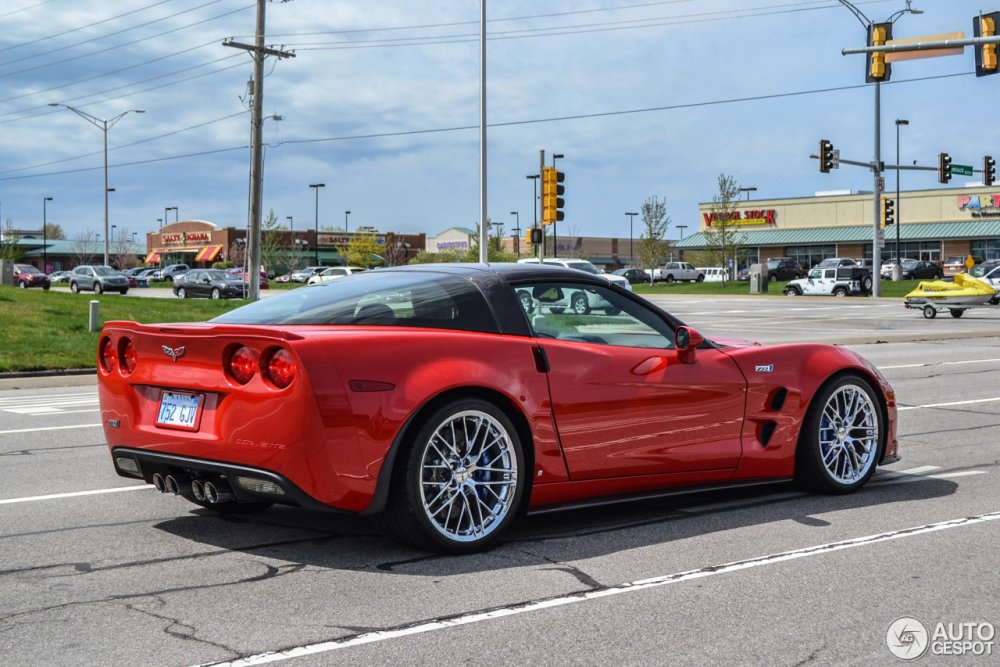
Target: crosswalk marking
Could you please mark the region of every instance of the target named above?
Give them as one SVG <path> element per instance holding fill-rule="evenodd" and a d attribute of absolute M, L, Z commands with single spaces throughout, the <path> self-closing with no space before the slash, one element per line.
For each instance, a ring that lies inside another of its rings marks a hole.
<path fill-rule="evenodd" d="M 0 398 L 0 411 L 16 414 L 35 416 L 45 416 L 63 414 L 73 414 L 99 411 L 97 392 L 89 393 L 57 394 L 41 394 Z"/>

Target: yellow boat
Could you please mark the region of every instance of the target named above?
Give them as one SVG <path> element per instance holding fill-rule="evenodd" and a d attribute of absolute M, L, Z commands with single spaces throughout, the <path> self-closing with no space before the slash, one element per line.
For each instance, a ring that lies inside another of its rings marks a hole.
<path fill-rule="evenodd" d="M 946 308 L 950 310 L 953 317 L 960 318 L 966 308 L 983 305 L 992 302 L 996 303 L 997 291 L 991 285 L 968 274 L 954 275 L 954 282 L 940 280 L 920 282 L 917 287 L 905 296 L 905 308 L 922 308 L 926 318 L 933 319 L 938 311 Z"/>

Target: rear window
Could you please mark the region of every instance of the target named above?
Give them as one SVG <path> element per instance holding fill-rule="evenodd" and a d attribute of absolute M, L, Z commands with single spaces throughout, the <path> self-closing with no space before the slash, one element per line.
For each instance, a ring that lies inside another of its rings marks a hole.
<path fill-rule="evenodd" d="M 328 325 L 367 325 L 436 328 L 497 333 L 498 328 L 490 307 L 477 287 L 464 278 L 430 272 L 382 270 L 358 274 L 349 280 L 332 281 L 293 290 L 285 294 L 252 303 L 214 318 L 211 322 L 238 324 Z"/>

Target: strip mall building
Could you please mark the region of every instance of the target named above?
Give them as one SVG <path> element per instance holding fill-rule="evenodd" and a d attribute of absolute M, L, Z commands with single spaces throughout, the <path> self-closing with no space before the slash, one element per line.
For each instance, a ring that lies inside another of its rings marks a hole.
<path fill-rule="evenodd" d="M 728 224 L 737 226 L 744 236 L 743 247 L 747 249 L 749 263 L 765 261 L 770 257 L 793 257 L 809 268 L 828 256 L 872 259 L 873 213 L 873 197 L 871 193 L 855 194 L 824 194 L 808 197 L 739 202 L 733 219 Z M 975 187 L 903 191 L 897 201 L 894 190 L 883 195 L 895 200 L 895 214 L 898 225 L 884 228 L 885 242 L 880 253 L 882 259 L 896 256 L 897 226 L 900 241 L 899 256 L 940 262 L 951 256 L 973 256 L 986 259 L 1000 258 L 1000 190 L 981 186 Z M 710 203 L 699 204 L 699 232 L 676 243 L 676 248 L 686 251 L 705 250 L 706 244 L 705 231 L 718 222 Z"/>

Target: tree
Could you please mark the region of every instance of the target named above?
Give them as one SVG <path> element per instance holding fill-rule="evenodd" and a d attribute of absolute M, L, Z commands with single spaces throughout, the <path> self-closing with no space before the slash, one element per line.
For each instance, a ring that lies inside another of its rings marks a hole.
<path fill-rule="evenodd" d="M 66 238 L 63 228 L 57 223 L 48 222 L 44 226 L 44 236 L 50 240 L 65 240 Z"/>
<path fill-rule="evenodd" d="M 110 241 L 110 254 L 114 256 L 117 267 L 122 270 L 136 266 L 138 263 L 138 258 L 132 250 L 131 237 L 131 232 L 126 228 L 120 230 L 116 230 Z"/>
<path fill-rule="evenodd" d="M 9 219 L 3 224 L 3 230 L 0 234 L 0 259 L 15 260 L 19 259 L 22 253 L 18 241 L 14 232 L 12 221 Z"/>
<path fill-rule="evenodd" d="M 397 266 L 406 265 L 410 244 L 404 241 L 402 237 L 390 232 L 384 235 L 384 241 L 381 247 L 381 255 L 385 261 L 386 266 Z"/>
<path fill-rule="evenodd" d="M 263 265 L 268 268 L 273 268 L 277 266 L 287 266 L 289 250 L 284 243 L 285 236 L 283 226 L 279 224 L 274 210 L 270 209 L 267 217 L 262 224 L 261 260 Z"/>
<path fill-rule="evenodd" d="M 642 204 L 641 213 L 644 229 L 640 235 L 638 250 L 641 265 L 650 269 L 650 278 L 652 282 L 652 269 L 665 263 L 669 252 L 669 247 L 664 238 L 671 220 L 666 211 L 666 202 L 653 195 Z"/>
<path fill-rule="evenodd" d="M 348 265 L 369 268 L 376 262 L 375 256 L 381 256 L 382 246 L 377 241 L 377 235 L 373 233 L 357 233 L 352 235 L 347 245 L 337 245 L 337 251 Z"/>
<path fill-rule="evenodd" d="M 94 260 L 97 244 L 96 240 L 97 234 L 92 230 L 88 228 L 77 233 L 73 240 L 71 249 L 74 265 L 92 264 Z"/>
<path fill-rule="evenodd" d="M 733 177 L 721 173 L 718 177 L 718 192 L 713 195 L 709 216 L 710 223 L 704 230 L 706 251 L 713 260 L 712 264 L 724 267 L 723 282 L 730 277 L 729 271 L 730 261 L 734 271 L 746 257 L 746 249 L 742 247 L 746 240 L 733 221 L 737 219 L 737 201 L 740 187 Z"/>

